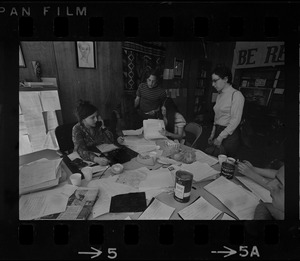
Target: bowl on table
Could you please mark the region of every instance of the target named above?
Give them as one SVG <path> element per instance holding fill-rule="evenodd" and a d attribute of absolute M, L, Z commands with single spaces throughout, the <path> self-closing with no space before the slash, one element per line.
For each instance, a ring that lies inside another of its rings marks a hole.
<path fill-rule="evenodd" d="M 122 172 L 124 168 L 125 167 L 121 164 L 118 163 L 111 166 L 111 172 L 115 174 L 119 174 L 122 173 Z"/>

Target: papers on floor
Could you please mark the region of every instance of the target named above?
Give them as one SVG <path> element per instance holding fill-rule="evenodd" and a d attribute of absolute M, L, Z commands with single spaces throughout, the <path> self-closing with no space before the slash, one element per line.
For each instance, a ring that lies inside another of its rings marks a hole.
<path fill-rule="evenodd" d="M 197 161 L 202 163 L 206 163 L 210 166 L 214 165 L 214 164 L 218 163 L 218 159 L 215 158 L 205 153 L 200 150 L 195 150 L 196 155 L 196 159 Z"/>
<path fill-rule="evenodd" d="M 255 209 L 259 202 L 258 198 L 255 195 L 222 176 L 207 185 L 203 188 L 205 189 L 216 197 L 241 220 L 249 220 L 253 219 Z"/>
<path fill-rule="evenodd" d="M 144 136 L 145 139 L 166 139 L 166 137 L 161 134 L 160 133 L 161 130 L 165 129 L 165 125 L 163 120 L 153 119 L 149 119 L 147 120 L 143 120 Z"/>
<path fill-rule="evenodd" d="M 201 197 L 195 201 L 191 204 L 178 212 L 178 213 L 183 219 L 188 220 L 211 220 L 216 218 L 221 212 L 220 210 L 216 208 L 208 202 L 202 197 Z"/>
<path fill-rule="evenodd" d="M 117 145 L 111 144 L 103 144 L 95 146 L 98 148 L 96 149 L 98 149 L 103 153 L 109 152 L 119 148 L 120 147 L 115 146 Z"/>
<path fill-rule="evenodd" d="M 187 171 L 193 174 L 193 180 L 195 180 L 197 182 L 212 177 L 210 178 L 215 178 L 215 175 L 219 173 L 219 171 L 217 171 L 212 168 L 206 163 L 201 163 L 197 161 L 193 162 L 195 163 L 189 164 L 182 164 L 182 165 L 178 167 L 174 166 L 176 171 L 179 169 Z"/>
<path fill-rule="evenodd" d="M 163 203 L 155 198 L 150 204 L 146 210 L 142 213 L 138 219 L 141 220 L 153 220 L 153 219 L 157 220 L 161 219 L 166 220 L 170 219 L 171 216 L 175 209 L 175 208 L 169 206 Z"/>
<path fill-rule="evenodd" d="M 20 197 L 19 202 L 19 216 L 20 220 L 29 220 L 38 218 L 47 215 L 58 213 L 65 211 L 67 206 L 68 200 L 70 195 L 73 194 L 77 187 L 67 184 L 63 187 L 34 193 L 27 194 Z"/>
<path fill-rule="evenodd" d="M 123 135 L 127 136 L 131 135 L 132 136 L 137 136 L 142 134 L 143 132 L 143 126 L 142 128 L 135 130 L 124 130 L 122 131 Z"/>
<path fill-rule="evenodd" d="M 253 195 L 254 194 L 264 202 L 269 203 L 273 202 L 272 201 L 272 199 L 270 195 L 270 191 L 263 187 L 247 177 L 241 176 L 237 176 L 236 178 L 241 182 L 248 188 L 252 191 Z"/>
<path fill-rule="evenodd" d="M 61 169 L 60 164 L 62 159 L 50 160 L 43 158 L 42 159 L 35 161 L 25 165 L 22 165 L 19 170 L 19 194 L 23 194 L 35 191 L 52 187 L 58 185 L 61 174 Z"/>

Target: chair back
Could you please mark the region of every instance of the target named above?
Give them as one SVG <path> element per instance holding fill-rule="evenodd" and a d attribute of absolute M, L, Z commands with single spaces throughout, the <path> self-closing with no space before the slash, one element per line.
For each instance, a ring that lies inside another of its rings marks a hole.
<path fill-rule="evenodd" d="M 201 135 L 202 133 L 202 126 L 194 122 L 189 122 L 185 127 L 185 131 L 187 136 L 191 136 L 192 135 L 192 139 L 186 141 L 186 145 L 187 145 L 193 148 L 195 147 L 196 143 Z M 190 133 L 191 135 L 189 135 Z"/>
<path fill-rule="evenodd" d="M 77 123 L 65 123 L 67 124 L 63 124 L 56 127 L 55 132 L 56 137 L 59 147 L 61 153 L 65 155 L 69 154 L 69 153 L 73 152 L 74 146 L 74 144 L 72 140 L 72 132 L 73 126 Z"/>

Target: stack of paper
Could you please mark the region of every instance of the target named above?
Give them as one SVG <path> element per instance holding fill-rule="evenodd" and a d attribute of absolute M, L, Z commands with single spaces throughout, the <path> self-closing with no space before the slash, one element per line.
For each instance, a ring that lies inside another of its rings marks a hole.
<path fill-rule="evenodd" d="M 221 212 L 220 210 L 216 208 L 208 202 L 202 197 L 201 197 L 187 207 L 179 211 L 178 213 L 183 219 L 188 220 L 210 220 L 214 219 L 219 216 Z"/>
<path fill-rule="evenodd" d="M 205 189 L 216 197 L 230 210 L 240 219 L 243 220 L 249 219 L 252 220 L 254 216 L 255 209 L 259 202 L 258 198 L 255 195 L 222 176 L 219 177 L 219 178 L 205 186 L 204 189 Z"/>
<path fill-rule="evenodd" d="M 39 218 L 46 215 L 51 215 L 65 211 L 67 206 L 69 197 L 73 194 L 77 187 L 67 184 L 62 187 L 44 191 L 27 194 L 20 197 L 19 202 L 19 216 L 20 220 L 30 220 L 34 219 Z"/>
<path fill-rule="evenodd" d="M 109 152 L 114 150 L 119 148 L 115 145 L 113 144 L 102 144 L 97 146 L 96 145 L 97 149 L 98 149 L 103 153 Z"/>
<path fill-rule="evenodd" d="M 165 129 L 165 125 L 163 120 L 153 119 L 149 119 L 147 120 L 143 120 L 144 135 L 145 139 L 166 139 L 166 137 L 161 134 L 160 133 L 161 130 Z"/>
<path fill-rule="evenodd" d="M 137 136 L 142 134 L 143 132 L 143 126 L 142 128 L 135 130 L 125 130 L 121 131 L 123 132 L 123 135 L 128 136 Z"/>
<path fill-rule="evenodd" d="M 52 187 L 58 185 L 61 174 L 61 168 L 60 164 L 62 159 L 50 160 L 44 158 L 39 160 L 38 160 L 25 165 L 22 165 L 19 170 L 19 194 L 23 194 L 40 190 Z"/>
<path fill-rule="evenodd" d="M 270 195 L 270 191 L 263 187 L 247 177 L 237 176 L 236 178 L 241 182 L 248 188 L 259 198 L 264 202 L 267 203 L 271 203 L 272 201 L 272 199 Z"/>
<path fill-rule="evenodd" d="M 175 209 L 175 208 L 169 206 L 163 203 L 155 198 L 148 208 L 142 213 L 138 219 L 141 220 L 166 220 L 170 219 L 171 216 Z"/>

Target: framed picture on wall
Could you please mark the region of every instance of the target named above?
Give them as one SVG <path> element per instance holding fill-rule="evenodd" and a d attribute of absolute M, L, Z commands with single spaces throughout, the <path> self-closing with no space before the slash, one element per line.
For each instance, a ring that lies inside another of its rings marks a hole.
<path fill-rule="evenodd" d="M 94 42 L 82 41 L 77 41 L 76 44 L 76 53 L 77 67 L 80 68 L 96 68 L 96 46 Z"/>
<path fill-rule="evenodd" d="M 174 78 L 183 78 L 184 66 L 184 61 L 185 60 L 181 59 L 174 58 Z"/>
<path fill-rule="evenodd" d="M 26 66 L 23 54 L 21 47 L 21 45 L 19 45 L 19 67 L 25 68 Z"/>

